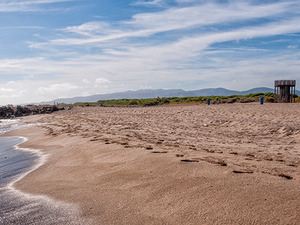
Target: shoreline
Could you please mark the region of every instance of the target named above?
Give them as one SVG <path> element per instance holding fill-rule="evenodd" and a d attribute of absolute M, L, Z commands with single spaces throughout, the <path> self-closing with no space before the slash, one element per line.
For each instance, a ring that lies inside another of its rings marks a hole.
<path fill-rule="evenodd" d="M 31 172 L 37 169 L 42 165 L 44 164 L 47 158 L 47 155 L 43 155 L 41 151 L 37 149 L 23 148 L 20 147 L 20 144 L 21 145 L 27 141 L 28 141 L 28 138 L 20 136 L 12 136 L 14 137 L 22 139 L 20 143 L 13 146 L 14 150 L 19 151 L 28 152 L 32 153 L 37 156 L 38 160 L 38 162 L 34 164 L 30 170 L 26 172 L 21 174 L 14 180 L 8 184 L 8 188 L 14 191 L 19 192 L 22 194 L 27 195 L 24 193 L 21 192 L 23 191 L 15 189 L 13 185 L 25 177 Z M 1 134 L 0 138 L 3 137 Z"/>
<path fill-rule="evenodd" d="M 21 190 L 16 188 L 15 185 L 17 183 L 23 179 L 29 174 L 45 164 L 49 155 L 44 154 L 41 150 L 37 149 L 27 148 L 20 147 L 20 146 L 28 141 L 28 137 L 18 136 L 6 136 L 9 137 L 13 137 L 20 138 L 22 141 L 14 146 L 13 145 L 14 150 L 19 151 L 28 152 L 33 154 L 36 155 L 37 159 L 35 163 L 33 164 L 29 170 L 23 173 L 18 176 L 11 182 L 7 186 L 9 190 L 16 192 L 16 194 L 26 196 L 24 197 L 33 198 L 31 197 L 43 198 L 48 201 L 53 201 L 50 197 L 46 196 L 33 196 L 29 193 L 26 193 Z M 0 138 L 3 137 L 7 137 L 5 136 L 0 136 Z"/>
<path fill-rule="evenodd" d="M 16 176 L 5 186 L 1 188 L 2 194 L 11 199 L 15 199 L 15 203 L 13 204 L 17 213 L 13 211 L 5 213 L 0 223 L 4 222 L 4 224 L 26 223 L 35 223 L 37 222 L 45 224 L 57 224 L 66 223 L 72 221 L 72 224 L 90 224 L 90 221 L 81 219 L 78 217 L 79 213 L 78 206 L 72 203 L 65 202 L 55 199 L 48 195 L 34 194 L 24 191 L 17 187 L 17 183 L 26 178 L 31 173 L 37 170 L 47 162 L 49 155 L 42 152 L 42 150 L 35 148 L 25 148 L 20 146 L 30 140 L 27 137 L 8 134 L 11 132 L 22 132 L 22 130 L 34 126 L 30 126 L 25 128 L 15 129 L 1 134 L 0 138 L 7 138 L 11 137 L 20 139 L 20 143 L 16 144 L 12 147 L 13 151 L 21 151 L 26 153 L 33 154 L 36 158 L 35 162 L 23 172 Z M 14 213 L 10 217 L 8 213 Z M 17 201 L 21 204 L 19 208 Z M 51 220 L 55 218 L 55 221 Z"/>
<path fill-rule="evenodd" d="M 227 224 L 257 223 L 274 224 L 297 224 L 300 219 L 298 214 L 299 208 L 299 180 L 296 174 L 292 175 L 293 179 L 289 180 L 282 177 L 260 172 L 255 167 L 238 168 L 243 174 L 231 172 L 237 168 L 233 160 L 237 160 L 237 156 L 229 154 L 234 150 L 231 143 L 227 143 L 228 155 L 224 153 L 212 152 L 202 151 L 205 146 L 198 150 L 186 148 L 183 141 L 177 141 L 180 147 L 166 145 L 171 143 L 165 135 L 163 144 L 159 143 L 153 144 L 153 138 L 147 134 L 151 139 L 138 142 L 128 132 L 132 130 L 125 129 L 126 133 L 107 134 L 94 130 L 90 125 L 90 135 L 81 132 L 86 128 L 78 128 L 80 120 L 88 124 L 88 120 L 98 112 L 93 109 L 80 109 L 70 114 L 57 113 L 46 116 L 28 118 L 37 122 L 56 121 L 56 124 L 50 124 L 39 127 L 31 127 L 9 132 L 5 136 L 18 135 L 27 136 L 29 140 L 20 147 L 40 148 L 44 154 L 50 154 L 47 162 L 43 165 L 16 183 L 17 188 L 34 195 L 45 194 L 53 199 L 78 205 L 81 211 L 81 217 L 109 224 L 115 223 L 122 224 L 175 224 L 197 224 L 201 223 L 210 224 L 222 223 Z M 134 112 L 130 109 L 103 109 L 98 116 L 108 118 L 113 115 L 107 113 L 120 113 L 121 121 L 116 124 L 122 124 L 124 129 L 128 124 L 123 112 L 128 112 L 131 120 L 141 113 L 151 113 L 151 110 L 166 111 L 166 107 L 151 109 L 138 109 Z M 190 106 L 182 107 L 185 111 L 181 111 L 181 107 L 170 107 L 172 112 L 184 112 L 187 116 L 194 108 Z M 278 165 L 276 161 L 266 161 L 263 168 Z M 77 129 L 73 131 L 71 122 L 75 117 Z M 227 165 L 223 167 L 218 159 L 223 159 Z M 213 125 L 208 122 L 209 128 L 214 135 Z M 114 127 L 110 125 L 109 132 L 114 132 Z M 246 159 L 244 163 L 255 163 Z M 147 146 L 152 146 L 153 149 L 146 150 Z M 212 158 L 216 153 L 219 158 Z M 200 110 L 208 110 L 203 106 Z M 208 109 L 213 111 L 216 106 Z M 225 107 L 225 110 L 235 110 Z M 224 151 L 227 145 L 222 145 Z M 287 170 L 282 166 L 283 172 Z M 61 118 L 66 124 L 61 123 Z M 295 150 L 299 150 L 296 144 Z M 282 167 L 278 167 L 279 173 Z M 295 167 L 298 175 L 299 170 Z"/>

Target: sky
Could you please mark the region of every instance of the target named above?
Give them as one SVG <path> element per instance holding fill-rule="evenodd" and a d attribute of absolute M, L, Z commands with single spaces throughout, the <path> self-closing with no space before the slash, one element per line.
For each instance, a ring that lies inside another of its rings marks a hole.
<path fill-rule="evenodd" d="M 240 91 L 258 87 L 273 87 L 275 79 L 294 79 L 300 86 L 300 0 L 294 0 L 0 0 L 0 105 L 29 103 L 47 101 L 60 98 L 91 95 L 143 89 L 175 89 L 192 90 L 221 87 Z"/>

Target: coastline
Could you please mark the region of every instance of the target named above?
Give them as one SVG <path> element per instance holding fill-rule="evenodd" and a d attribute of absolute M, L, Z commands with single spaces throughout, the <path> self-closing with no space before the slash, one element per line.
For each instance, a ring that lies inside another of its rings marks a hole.
<path fill-rule="evenodd" d="M 8 188 L 14 191 L 19 192 L 22 194 L 26 195 L 25 193 L 21 193 L 23 192 L 14 188 L 14 184 L 22 179 L 28 175 L 28 174 L 37 169 L 45 163 L 47 159 L 47 155 L 42 154 L 42 152 L 38 149 L 23 148 L 19 147 L 21 145 L 27 141 L 28 141 L 28 138 L 20 136 L 13 136 L 19 138 L 23 141 L 13 146 L 14 149 L 16 150 L 33 153 L 33 154 L 37 156 L 37 161 L 39 162 L 34 163 L 34 164 L 30 169 L 30 170 L 25 172 L 18 176 L 17 177 L 17 178 L 10 183 L 9 182 Z M 2 137 L 1 135 L 0 137 Z"/>
<path fill-rule="evenodd" d="M 299 220 L 299 171 L 298 166 L 293 168 L 292 180 L 270 174 L 267 169 L 263 172 L 250 165 L 238 169 L 244 173 L 232 173 L 238 168 L 229 154 L 225 156 L 226 152 L 219 153 L 210 145 L 214 152 L 201 151 L 207 146 L 186 148 L 185 142 L 177 136 L 177 143 L 170 147 L 171 139 L 164 135 L 164 142 L 169 141 L 166 145 L 159 143 L 153 144 L 153 138 L 150 134 L 151 130 L 147 130 L 149 139 L 138 141 L 128 133 L 128 128 L 123 130 L 128 124 L 123 112 L 128 112 L 132 120 L 140 113 L 149 113 L 145 115 L 151 117 L 151 110 L 160 112 L 170 110 L 172 115 L 176 112 L 188 114 L 198 108 L 186 106 L 182 109 L 178 107 L 160 107 L 148 109 L 104 109 L 97 115 L 106 119 L 113 116 L 104 113 L 120 113 L 119 118 L 124 119 L 115 124 L 116 128 L 126 133 L 118 133 L 111 124 L 108 134 L 101 132 L 102 127 L 97 131 L 87 122 L 98 112 L 94 109 L 78 109 L 70 114 L 60 113 L 36 117 L 29 117 L 27 121 L 46 122 L 53 122 L 54 124 L 26 128 L 9 132 L 3 136 L 25 136 L 29 140 L 20 145 L 21 148 L 39 149 L 49 156 L 45 163 L 22 179 L 15 183 L 17 190 L 34 195 L 46 195 L 53 199 L 80 206 L 80 217 L 108 224 L 216 224 L 220 223 L 225 224 L 297 224 Z M 89 136 L 83 132 L 88 126 L 79 128 L 79 120 L 89 125 Z M 275 165 L 281 165 L 274 161 L 265 161 L 262 169 Z M 221 146 L 230 152 L 234 150 L 231 143 L 226 143 Z M 210 120 L 204 121 L 211 129 L 210 135 L 213 136 L 213 126 Z M 236 107 L 226 108 L 218 108 L 218 110 L 237 110 Z M 223 167 L 217 159 L 223 159 L 227 165 Z M 278 166 L 284 173 L 291 171 Z M 298 143 L 292 144 L 298 152 Z M 299 140 L 296 132 L 293 141 Z M 164 132 L 158 134 L 161 140 Z M 190 159 L 186 163 L 180 159 Z M 72 125 L 78 128 L 72 131 Z M 214 158 L 210 155 L 216 155 L 220 158 Z M 241 164 L 251 161 L 247 160 L 239 163 Z M 211 107 L 210 112 L 217 108 Z M 238 129 L 238 124 L 232 124 Z M 201 110 L 208 110 L 202 106 Z M 200 129 L 208 129 L 204 126 Z M 103 126 L 103 122 L 98 125 Z M 259 143 L 256 147 L 263 144 Z"/>
<path fill-rule="evenodd" d="M 10 180 L 7 184 L 2 186 L 0 191 L 1 203 L 6 205 L 1 205 L 2 210 L 0 224 L 35 224 L 39 223 L 46 224 L 83 224 L 81 223 L 88 224 L 91 222 L 78 217 L 79 212 L 78 207 L 74 204 L 61 201 L 57 199 L 54 199 L 47 195 L 34 195 L 28 192 L 25 192 L 20 189 L 15 187 L 17 183 L 26 177 L 26 176 L 45 164 L 47 160 L 48 156 L 38 149 L 27 148 L 19 147 L 28 141 L 27 137 L 20 136 L 16 135 L 7 135 L 7 133 L 15 131 L 20 131 L 20 135 L 25 127 L 29 128 L 35 125 L 28 122 L 29 126 L 26 125 L 26 118 L 24 122 L 18 121 L 22 124 L 20 129 L 16 128 L 10 129 L 11 131 L 4 132 L 0 136 L 0 138 L 15 138 L 20 139 L 19 143 L 12 146 L 12 150 L 28 153 L 32 155 L 31 159 L 35 158 L 31 165 L 27 163 L 28 165 L 16 174 L 11 168 L 7 172 L 11 171 L 14 175 L 7 174 L 10 176 Z M 27 158 L 22 158 L 21 161 L 27 161 Z M 16 163 L 14 160 L 10 163 Z M 17 153 L 18 157 L 21 154 Z"/>

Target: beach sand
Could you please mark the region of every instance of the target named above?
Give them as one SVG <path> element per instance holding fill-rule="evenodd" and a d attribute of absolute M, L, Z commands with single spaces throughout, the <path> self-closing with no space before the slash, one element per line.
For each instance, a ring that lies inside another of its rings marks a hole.
<path fill-rule="evenodd" d="M 300 104 L 267 104 L 249 103 L 247 104 L 197 105 L 183 105 L 133 108 L 105 107 L 80 107 L 47 115 L 31 116 L 24 118 L 25 123 L 37 122 L 50 124 L 27 128 L 6 133 L 5 136 L 24 136 L 30 139 L 20 147 L 40 149 L 49 156 L 46 163 L 15 184 L 16 188 L 28 193 L 38 195 L 42 194 L 58 200 L 79 205 L 82 217 L 92 219 L 95 224 L 300 224 Z"/>

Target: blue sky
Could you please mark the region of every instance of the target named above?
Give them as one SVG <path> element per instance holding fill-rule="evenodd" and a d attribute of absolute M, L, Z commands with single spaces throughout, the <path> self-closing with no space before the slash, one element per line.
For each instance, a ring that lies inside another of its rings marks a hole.
<path fill-rule="evenodd" d="M 221 87 L 236 90 L 245 90 L 256 87 L 272 87 L 275 79 L 295 79 L 300 86 L 300 0 L 294 0 L 209 0 L 57 0 L 0 0 L 0 105 L 46 101 L 64 97 L 84 96 L 88 95 L 149 88 L 179 89 L 190 90 Z"/>

